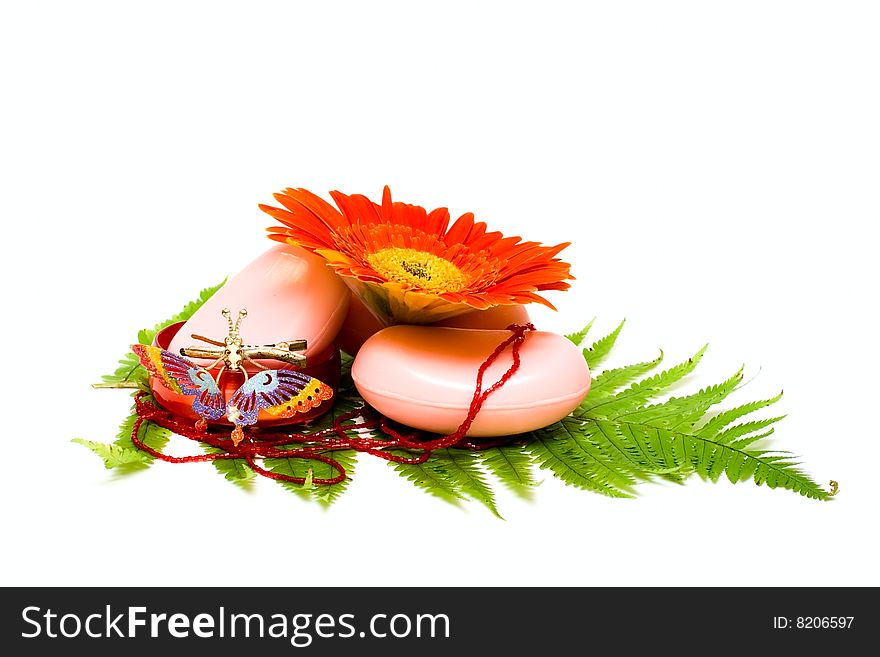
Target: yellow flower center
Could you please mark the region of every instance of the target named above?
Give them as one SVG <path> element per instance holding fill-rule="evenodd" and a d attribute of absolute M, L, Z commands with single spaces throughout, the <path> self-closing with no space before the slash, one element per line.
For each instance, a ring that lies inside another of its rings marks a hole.
<path fill-rule="evenodd" d="M 366 259 L 371 267 L 378 273 L 390 281 L 394 281 L 435 294 L 460 291 L 467 286 L 467 278 L 453 263 L 434 254 L 409 248 L 391 247 L 369 254 Z"/>

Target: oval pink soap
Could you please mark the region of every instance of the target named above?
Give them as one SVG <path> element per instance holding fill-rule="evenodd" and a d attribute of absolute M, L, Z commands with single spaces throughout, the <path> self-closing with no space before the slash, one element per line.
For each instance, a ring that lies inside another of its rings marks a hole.
<path fill-rule="evenodd" d="M 465 418 L 474 392 L 479 367 L 501 342 L 511 336 L 509 331 L 400 325 L 385 329 L 372 336 L 361 348 L 353 364 L 352 376 L 359 392 L 368 403 L 389 418 L 415 428 L 442 434 L 454 432 Z M 579 349 L 563 336 L 543 331 L 534 331 L 527 334 L 520 350 L 521 367 L 502 387 L 488 397 L 467 435 L 477 437 L 510 435 L 544 427 L 568 415 L 585 398 L 590 386 L 589 369 Z M 509 347 L 487 370 L 484 376 L 484 390 L 497 381 L 513 362 Z"/>
<path fill-rule="evenodd" d="M 169 349 L 176 354 L 181 347 L 202 344 L 190 338 L 192 333 L 222 341 L 227 333 L 227 323 L 220 310 L 230 308 L 234 318 L 240 309 L 246 309 L 248 314 L 241 324 L 240 333 L 245 344 L 260 345 L 302 339 L 308 340 L 307 357 L 324 352 L 332 343 L 346 315 L 350 296 L 348 288 L 323 259 L 292 245 L 280 244 L 265 252 L 232 278 L 193 314 L 171 341 Z M 270 367 L 284 367 L 283 363 L 267 360 L 262 363 Z"/>

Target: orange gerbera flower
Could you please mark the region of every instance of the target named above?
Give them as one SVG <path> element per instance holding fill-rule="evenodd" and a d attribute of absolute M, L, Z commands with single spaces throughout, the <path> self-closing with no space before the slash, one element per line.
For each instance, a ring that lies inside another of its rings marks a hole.
<path fill-rule="evenodd" d="M 433 322 L 471 310 L 506 304 L 540 303 L 556 309 L 537 292 L 569 289 L 570 265 L 555 257 L 568 243 L 550 247 L 534 242 L 523 242 L 520 237 L 505 237 L 499 232 L 487 232 L 485 222 L 475 222 L 473 213 L 465 213 L 450 226 L 450 214 L 446 208 L 438 208 L 429 213 L 422 207 L 392 201 L 389 188 L 385 186 L 381 206 L 362 195 L 346 195 L 336 191 L 330 193 L 339 209 L 305 189 L 288 189 L 274 196 L 283 208 L 260 205 L 262 209 L 285 225 L 269 228 L 269 238 L 298 245 L 324 257 L 385 324 Z"/>

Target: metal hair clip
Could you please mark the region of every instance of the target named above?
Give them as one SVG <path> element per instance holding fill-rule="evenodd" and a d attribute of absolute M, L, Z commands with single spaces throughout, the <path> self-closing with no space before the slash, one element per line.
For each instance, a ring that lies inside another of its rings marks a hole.
<path fill-rule="evenodd" d="M 262 370 L 269 369 L 253 359 L 272 359 L 286 362 L 297 367 L 305 367 L 307 363 L 306 357 L 300 353 L 307 348 L 307 340 L 295 340 L 260 346 L 250 345 L 243 345 L 239 331 L 242 320 L 247 316 L 247 310 L 241 309 L 236 320 L 233 324 L 230 309 L 224 308 L 221 312 L 228 322 L 228 334 L 223 342 L 192 333 L 192 338 L 214 346 L 213 347 L 197 346 L 181 348 L 180 354 L 193 358 L 215 359 L 206 369 L 210 370 L 221 362 L 225 363 L 220 373 L 225 369 L 243 372 L 247 379 L 247 373 L 243 366 L 243 360 Z"/>

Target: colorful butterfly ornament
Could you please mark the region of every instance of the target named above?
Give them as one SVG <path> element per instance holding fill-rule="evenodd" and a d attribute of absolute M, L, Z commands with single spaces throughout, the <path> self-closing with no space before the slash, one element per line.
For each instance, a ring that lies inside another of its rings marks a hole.
<path fill-rule="evenodd" d="M 223 343 L 194 335 L 193 337 L 222 348 L 214 349 L 199 347 L 181 349 L 182 353 L 195 356 L 217 356 L 213 363 L 203 368 L 182 356 L 154 346 L 138 344 L 132 346 L 133 351 L 150 373 L 160 378 L 164 385 L 174 392 L 193 397 L 192 406 L 194 412 L 207 421 L 217 421 L 225 416 L 235 427 L 231 435 L 235 447 L 245 438 L 242 427 L 256 424 L 261 409 L 274 416 L 286 418 L 308 411 L 333 397 L 332 387 L 317 379 L 292 369 L 270 369 L 252 359 L 257 355 L 304 364 L 304 358 L 292 350 L 307 348 L 304 341 L 257 347 L 243 345 L 239 332 L 241 321 L 248 313 L 242 309 L 233 325 L 229 309 L 223 309 L 222 313 L 228 322 L 229 332 Z M 242 372 L 246 381 L 226 401 L 218 383 L 225 369 Z M 249 377 L 244 362 L 256 367 L 259 371 Z M 209 370 L 222 363 L 215 381 Z"/>

